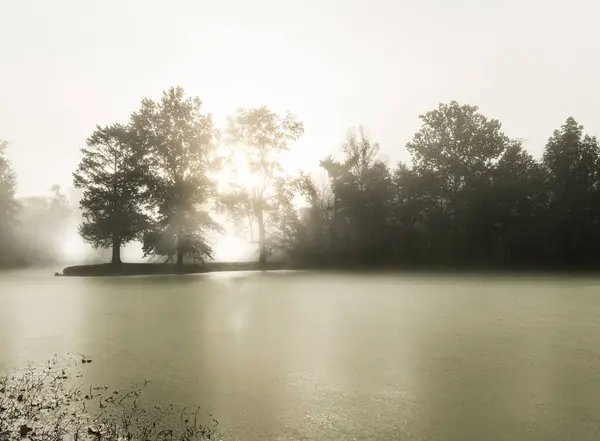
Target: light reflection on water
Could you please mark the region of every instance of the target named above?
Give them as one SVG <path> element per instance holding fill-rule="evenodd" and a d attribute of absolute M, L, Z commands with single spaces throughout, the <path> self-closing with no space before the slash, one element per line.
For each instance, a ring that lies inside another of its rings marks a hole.
<path fill-rule="evenodd" d="M 102 278 L 53 278 L 49 272 L 0 273 L 0 369 L 30 361 L 42 361 L 59 352 L 92 354 L 94 362 L 86 367 L 85 380 L 118 388 L 143 379 L 153 380 L 149 398 L 184 404 L 199 404 L 215 415 L 232 439 L 292 439 L 531 440 L 600 439 L 600 345 L 599 282 L 590 280 L 465 277 L 318 274 L 309 272 L 263 273 L 226 273 L 185 276 Z"/>

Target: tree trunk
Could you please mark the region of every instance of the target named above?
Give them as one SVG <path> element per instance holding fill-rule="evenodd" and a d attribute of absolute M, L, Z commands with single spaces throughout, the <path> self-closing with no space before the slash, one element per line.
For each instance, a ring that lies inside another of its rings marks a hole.
<path fill-rule="evenodd" d="M 263 269 L 266 265 L 267 259 L 267 250 L 266 245 L 265 230 L 264 225 L 260 225 L 259 228 L 259 267 Z"/>
<path fill-rule="evenodd" d="M 184 257 L 184 252 L 183 250 L 184 246 L 184 242 L 183 238 L 184 236 L 183 232 L 183 228 L 179 227 L 178 230 L 177 234 L 176 251 L 176 265 L 178 266 L 182 266 L 184 262 L 183 263 Z"/>
<path fill-rule="evenodd" d="M 260 205 L 256 211 L 257 221 L 259 232 L 259 268 L 263 269 L 266 265 L 267 258 L 266 237 L 265 227 L 263 219 L 262 207 Z"/>
<path fill-rule="evenodd" d="M 111 264 L 120 264 L 122 263 L 120 254 L 121 246 L 121 242 L 120 238 L 113 238 L 112 249 L 112 255 Z"/>
<path fill-rule="evenodd" d="M 181 240 L 181 236 L 178 235 L 177 243 L 176 258 L 176 265 L 178 266 L 182 266 L 184 262 L 183 263 L 184 258 L 183 245 L 183 241 Z"/>

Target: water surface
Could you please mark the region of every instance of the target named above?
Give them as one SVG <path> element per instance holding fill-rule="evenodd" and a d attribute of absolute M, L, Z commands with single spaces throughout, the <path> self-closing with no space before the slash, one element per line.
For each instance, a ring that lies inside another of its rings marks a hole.
<path fill-rule="evenodd" d="M 30 361 L 42 361 L 57 353 L 87 353 L 95 360 L 85 368 L 85 381 L 120 387 L 145 379 L 152 379 L 151 398 L 183 404 L 199 404 L 217 417 L 231 439 L 252 440 L 476 440 L 600 440 L 600 280 L 584 279 L 378 275 L 301 272 L 243 273 L 115 278 L 54 278 L 51 271 L 0 272 L 0 370 Z"/>

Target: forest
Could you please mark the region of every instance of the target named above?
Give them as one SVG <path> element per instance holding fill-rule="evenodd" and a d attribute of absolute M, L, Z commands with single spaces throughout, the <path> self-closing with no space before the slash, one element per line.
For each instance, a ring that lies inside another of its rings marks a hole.
<path fill-rule="evenodd" d="M 81 160 L 73 175 L 74 186 L 80 193 L 78 234 L 95 248 L 109 250 L 110 262 L 120 264 L 122 246 L 135 240 L 142 243 L 145 256 L 157 256 L 176 264 L 213 259 L 212 237 L 225 233 L 224 218 L 257 246 L 260 266 L 277 255 L 302 268 L 384 267 L 389 268 L 544 268 L 593 269 L 600 259 L 600 145 L 571 116 L 550 135 L 541 158 L 530 156 L 519 139 L 503 133 L 501 121 L 482 115 L 477 106 L 448 102 L 420 116 L 421 127 L 405 146 L 411 157 L 409 163 L 390 164 L 381 157 L 379 143 L 367 137 L 362 129 L 351 129 L 335 155 L 322 158 L 319 165 L 328 178 L 322 182 L 310 173 L 286 176 L 278 160 L 304 133 L 304 124 L 291 114 L 278 115 L 266 107 L 237 109 L 220 131 L 198 97 L 187 96 L 181 87 L 165 90 L 160 100 L 144 99 L 127 121 L 97 128 L 82 145 Z M 1 143 L 0 156 L 0 266 L 27 266 L 42 252 L 22 229 L 33 215 L 32 202 L 16 198 L 17 179 L 5 154 L 8 144 Z M 64 196 L 54 187 L 52 197 L 36 207 L 54 219 L 37 232 L 41 239 L 52 235 L 53 222 L 60 222 Z"/>

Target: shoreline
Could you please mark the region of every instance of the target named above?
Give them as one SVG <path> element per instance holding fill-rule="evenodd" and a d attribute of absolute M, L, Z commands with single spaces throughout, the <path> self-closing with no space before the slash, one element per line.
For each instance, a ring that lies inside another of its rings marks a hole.
<path fill-rule="evenodd" d="M 295 269 L 288 265 L 276 262 L 269 263 L 262 268 L 260 268 L 257 262 L 208 262 L 203 264 L 189 263 L 179 266 L 175 264 L 167 263 L 128 263 L 114 264 L 108 263 L 70 266 L 63 269 L 61 273 L 56 272 L 54 276 L 69 277 L 105 277 L 128 276 L 159 275 L 174 275 L 197 274 L 228 271 L 245 271 L 274 270 Z"/>
<path fill-rule="evenodd" d="M 578 268 L 518 267 L 514 268 L 506 267 L 487 268 L 483 267 L 417 266 L 363 266 L 297 265 L 287 262 L 269 262 L 261 268 L 256 261 L 250 262 L 207 262 L 203 264 L 189 263 L 180 266 L 170 263 L 129 263 L 113 264 L 107 263 L 69 266 L 63 269 L 62 273 L 55 272 L 54 276 L 75 277 L 111 277 L 126 276 L 199 274 L 215 272 L 240 271 L 309 270 L 325 273 L 381 274 L 432 275 L 481 276 L 577 276 L 600 277 L 600 268 Z"/>

